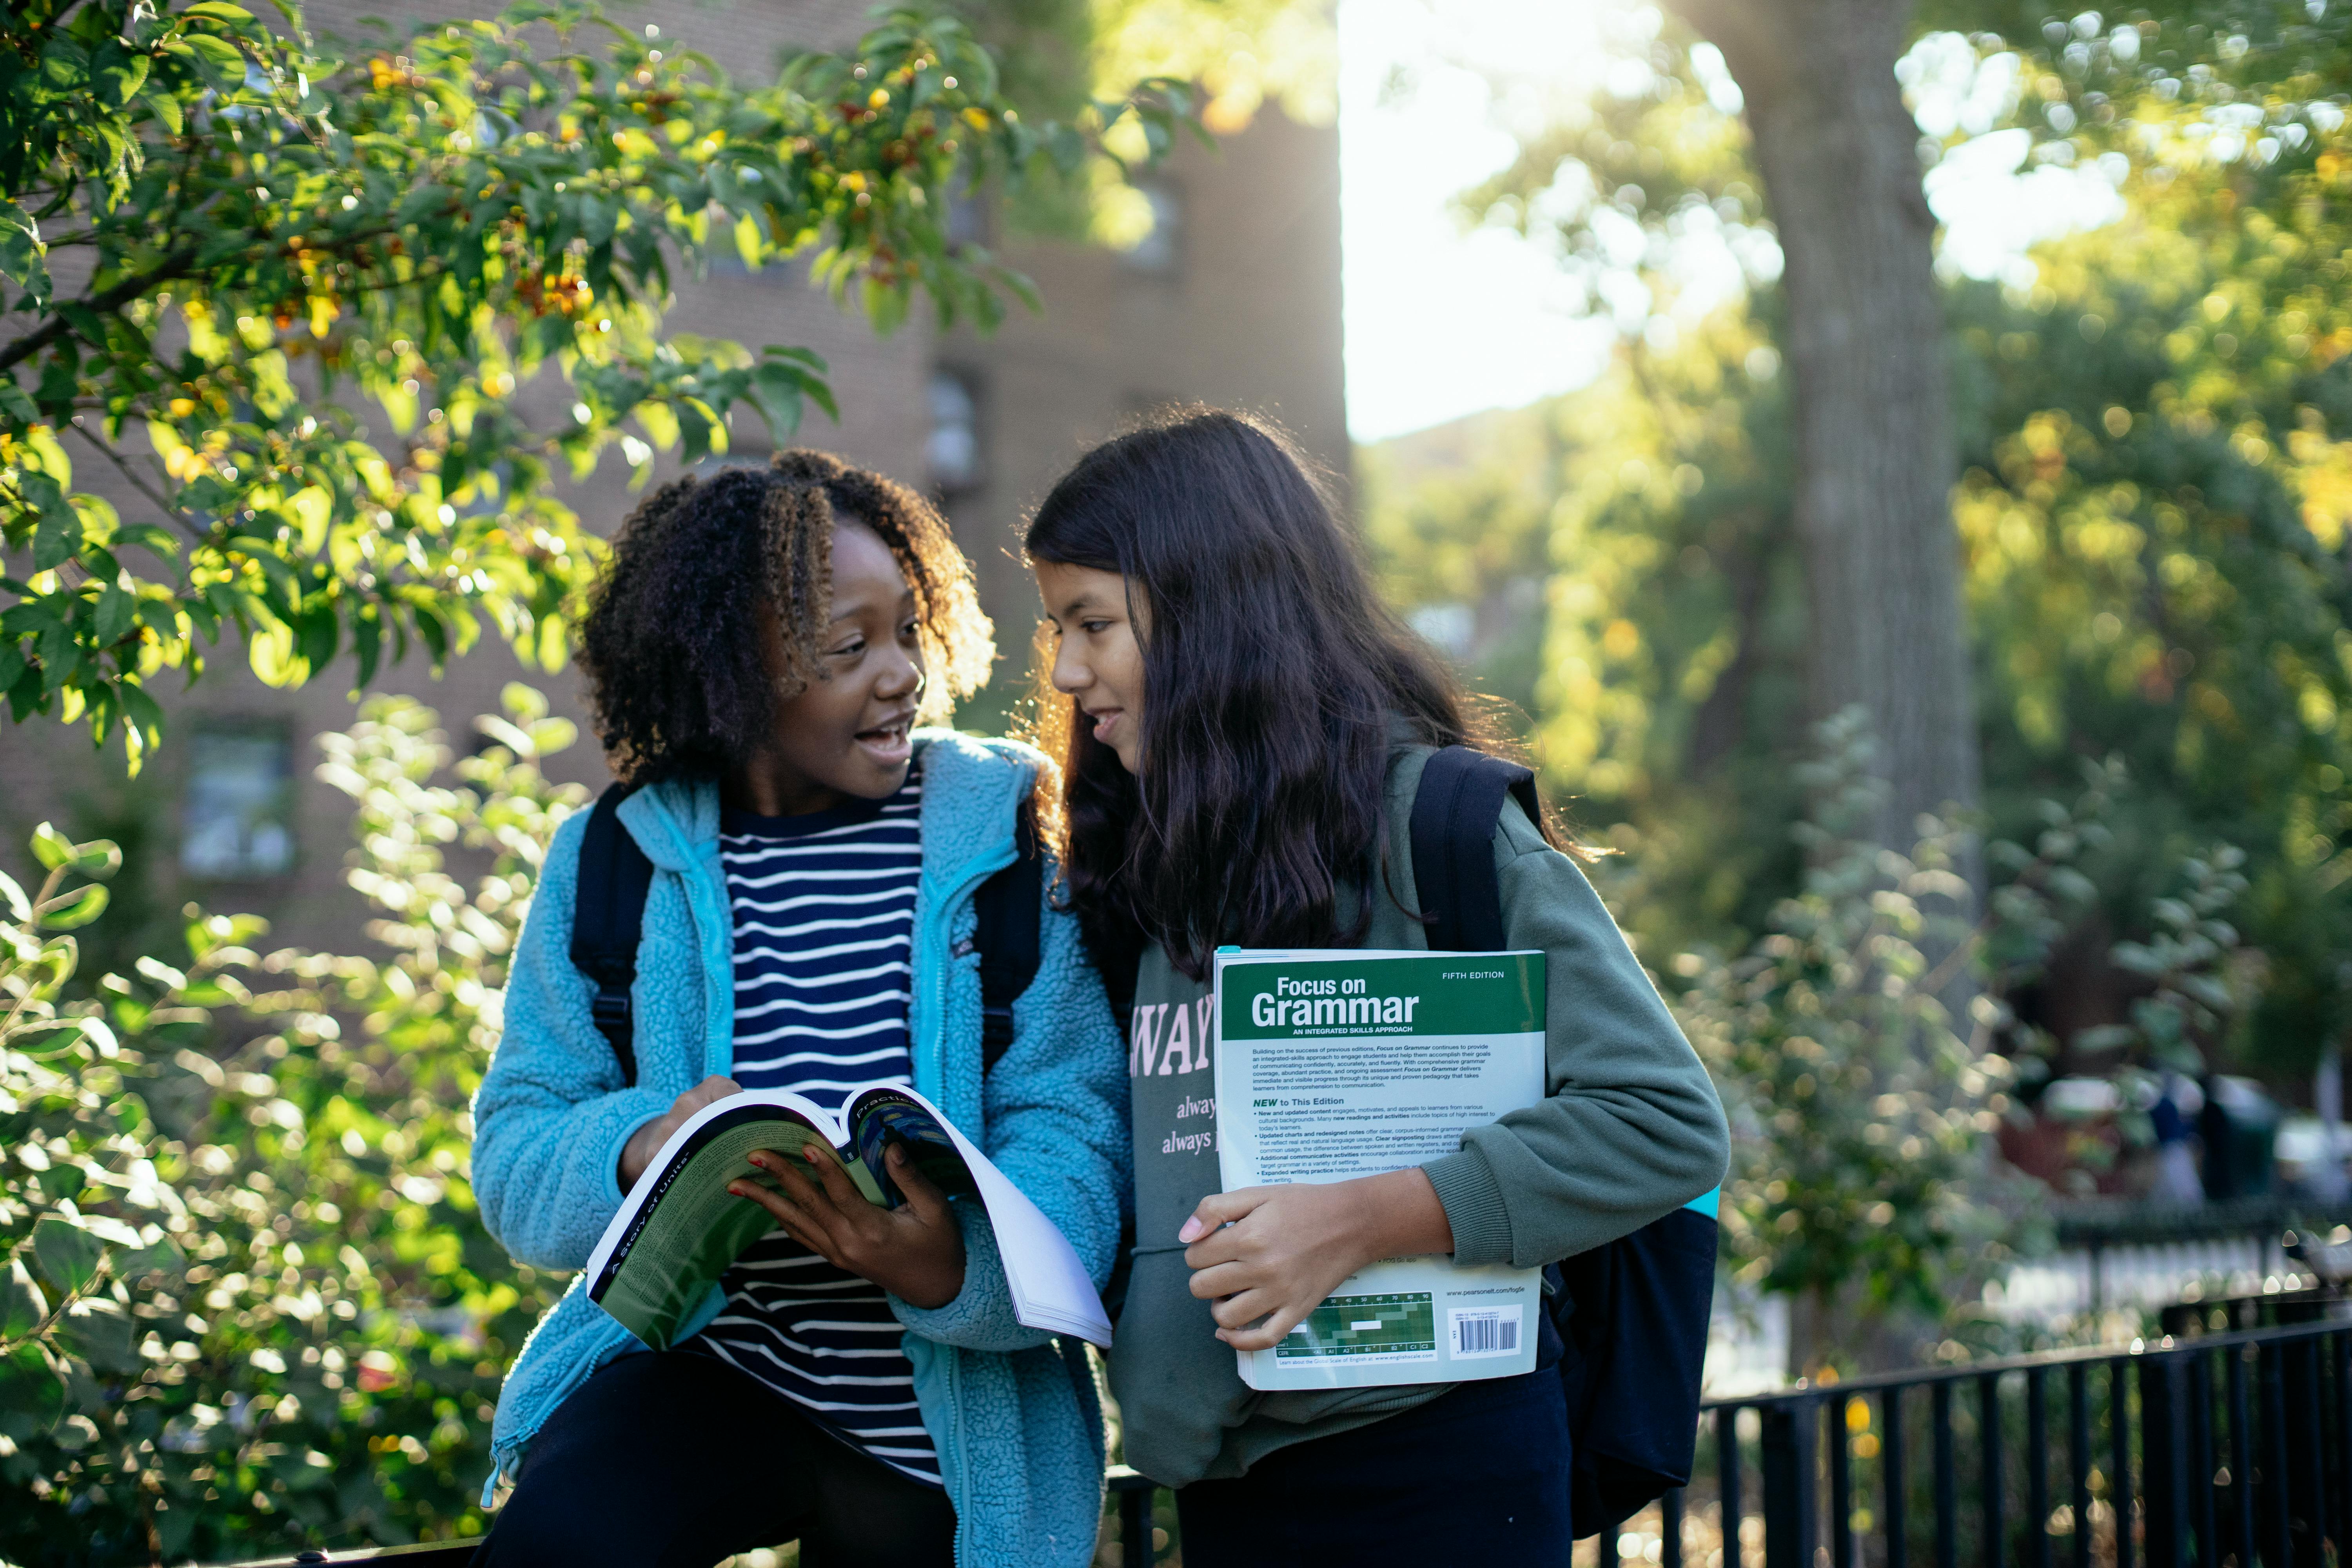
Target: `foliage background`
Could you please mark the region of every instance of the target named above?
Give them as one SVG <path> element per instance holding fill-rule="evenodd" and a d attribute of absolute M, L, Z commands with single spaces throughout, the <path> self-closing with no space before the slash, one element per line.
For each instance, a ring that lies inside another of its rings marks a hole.
<path fill-rule="evenodd" d="M 481 1228 L 466 1175 L 472 1131 L 466 1109 L 496 1037 L 502 975 L 548 837 L 585 792 L 546 783 L 540 763 L 574 739 L 534 691 L 510 687 L 505 714 L 479 721 L 488 746 L 455 762 L 433 714 L 408 699 L 372 699 L 351 732 L 325 737 L 322 774 L 354 800 L 351 881 L 375 910 L 375 958 L 257 951 L 257 922 L 190 911 L 184 967 L 142 959 L 136 980 L 110 975 L 36 1037 L 8 1039 L 1 1189 L 12 1258 L 0 1337 L 0 1552 L 26 1564 L 245 1557 L 302 1545 L 440 1539 L 478 1531 L 491 1409 L 504 1369 L 560 1283 L 511 1262 Z M 453 876 L 450 858 L 473 861 L 478 875 Z"/>
<path fill-rule="evenodd" d="M 2163 901 L 2215 840 L 2243 850 L 2238 970 L 2248 1001 L 2189 1028 L 2197 1065 L 2253 1073 L 2302 1101 L 2317 1056 L 2352 1026 L 2347 683 L 2352 678 L 2350 317 L 2343 304 L 2352 147 L 2339 66 L 2352 26 L 2341 5 L 2196 5 L 2053 17 L 2014 5 L 1938 4 L 1903 67 L 1933 198 L 1942 162 L 1987 137 L 2029 172 L 2091 174 L 2117 195 L 2119 217 L 2036 247 L 2028 275 L 1986 283 L 1948 270 L 1948 345 L 1965 472 L 1954 497 L 1972 629 L 1990 833 L 2030 842 L 2044 801 L 2071 795 L 2084 763 L 2121 759 L 2134 785 L 2110 803 L 2107 842 L 2081 863 L 2098 895 L 2055 941 L 2047 973 L 2018 982 L 2019 1032 L 2002 1042 L 2064 1071 L 2113 1072 L 2133 1005 L 2153 984 L 2110 956 L 2117 942 L 2152 940 Z M 1469 473 L 1430 473 L 1403 440 L 1364 463 L 1369 536 L 1402 605 L 1471 604 L 1511 628 L 1472 651 L 1489 684 L 1523 702 L 1549 780 L 1588 831 L 1635 862 L 1641 896 L 1621 909 L 1658 967 L 1695 943 L 1738 947 L 1804 879 L 1792 827 L 1807 815 L 1803 596 L 1795 571 L 1775 247 L 1721 56 L 1651 9 L 1632 10 L 1613 46 L 1633 67 L 1591 100 L 1517 114 L 1517 162 L 1461 200 L 1465 218 L 1512 226 L 1551 249 L 1622 338 L 1610 368 L 1590 390 L 1473 425 Z M 1541 585 L 1529 614 L 1497 615 L 1516 583 Z"/>

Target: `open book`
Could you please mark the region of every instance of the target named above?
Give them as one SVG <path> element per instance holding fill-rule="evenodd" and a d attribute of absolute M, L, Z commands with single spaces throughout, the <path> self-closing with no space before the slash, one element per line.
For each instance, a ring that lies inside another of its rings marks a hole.
<path fill-rule="evenodd" d="M 775 1188 L 776 1179 L 749 1163 L 750 1153 L 765 1148 L 797 1162 L 811 1144 L 835 1158 L 867 1201 L 891 1208 L 905 1201 L 887 1174 L 885 1155 L 889 1142 L 903 1143 L 913 1166 L 949 1195 L 980 1201 L 990 1214 L 1015 1314 L 1024 1325 L 1108 1346 L 1112 1330 L 1087 1272 L 1059 1229 L 929 1101 L 908 1088 L 874 1085 L 851 1094 L 838 1119 L 800 1095 L 782 1090 L 742 1091 L 705 1107 L 671 1134 L 630 1192 L 588 1261 L 589 1295 L 651 1349 L 668 1349 L 730 1265 L 775 1224 L 763 1206 L 728 1192 L 729 1184 L 745 1178 Z"/>
<path fill-rule="evenodd" d="M 1220 950 L 1214 963 L 1219 1168 L 1225 1191 L 1266 1184 L 1337 1182 L 1413 1166 L 1454 1152 L 1464 1131 L 1538 1101 L 1545 1092 L 1545 954 L 1539 951 L 1478 952 L 1354 950 Z M 1243 1382 L 1255 1390 L 1323 1389 L 1466 1381 L 1527 1373 L 1536 1364 L 1540 1271 L 1432 1257 L 1381 1260 L 1358 1270 L 1273 1350 L 1236 1352 Z"/>

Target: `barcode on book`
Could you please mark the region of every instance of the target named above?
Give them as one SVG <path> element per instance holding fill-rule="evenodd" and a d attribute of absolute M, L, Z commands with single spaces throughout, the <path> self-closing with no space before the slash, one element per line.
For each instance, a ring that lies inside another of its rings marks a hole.
<path fill-rule="evenodd" d="M 1448 1310 L 1451 1356 L 1456 1360 L 1518 1353 L 1522 1308 L 1516 1305 L 1506 1307 Z"/>

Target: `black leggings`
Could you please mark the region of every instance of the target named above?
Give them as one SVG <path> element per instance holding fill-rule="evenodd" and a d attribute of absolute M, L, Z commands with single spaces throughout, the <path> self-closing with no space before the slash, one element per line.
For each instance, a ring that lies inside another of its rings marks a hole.
<path fill-rule="evenodd" d="M 1176 1491 L 1186 1568 L 1348 1568 L 1386 1563 L 1447 1568 L 1497 1562 L 1517 1568 L 1570 1568 L 1571 1544 L 1569 1512 L 1569 1436 L 1559 1374 L 1548 1369 L 1523 1375 L 1467 1383 L 1432 1402 L 1360 1427 L 1277 1449 L 1237 1479 L 1198 1481 Z"/>
<path fill-rule="evenodd" d="M 947 1496 L 851 1447 L 812 1424 L 781 1395 L 713 1356 L 672 1351 L 629 1354 L 602 1369 L 563 1403 L 530 1445 L 519 1483 L 473 1559 L 474 1568 L 706 1568 L 732 1553 L 799 1539 L 803 1568 L 952 1568 L 956 1518 Z"/>

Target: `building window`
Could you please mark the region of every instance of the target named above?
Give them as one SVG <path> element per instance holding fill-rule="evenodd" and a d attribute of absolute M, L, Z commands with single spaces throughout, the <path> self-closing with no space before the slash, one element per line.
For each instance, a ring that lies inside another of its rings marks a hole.
<path fill-rule="evenodd" d="M 188 875 L 207 879 L 247 879 L 283 875 L 293 864 L 291 744 L 284 731 L 251 728 L 200 730 L 190 740 L 180 862 Z"/>
<path fill-rule="evenodd" d="M 1152 221 L 1151 227 L 1133 247 L 1122 254 L 1125 264 L 1132 270 L 1160 276 L 1173 275 L 1181 268 L 1183 230 L 1183 205 L 1178 188 L 1162 181 L 1139 182 L 1138 188 L 1150 206 Z"/>
<path fill-rule="evenodd" d="M 973 382 L 961 373 L 942 369 L 934 372 L 929 384 L 929 431 L 925 448 L 927 468 L 933 487 L 945 495 L 969 489 L 980 484 L 982 471 L 979 421 L 979 403 Z"/>

